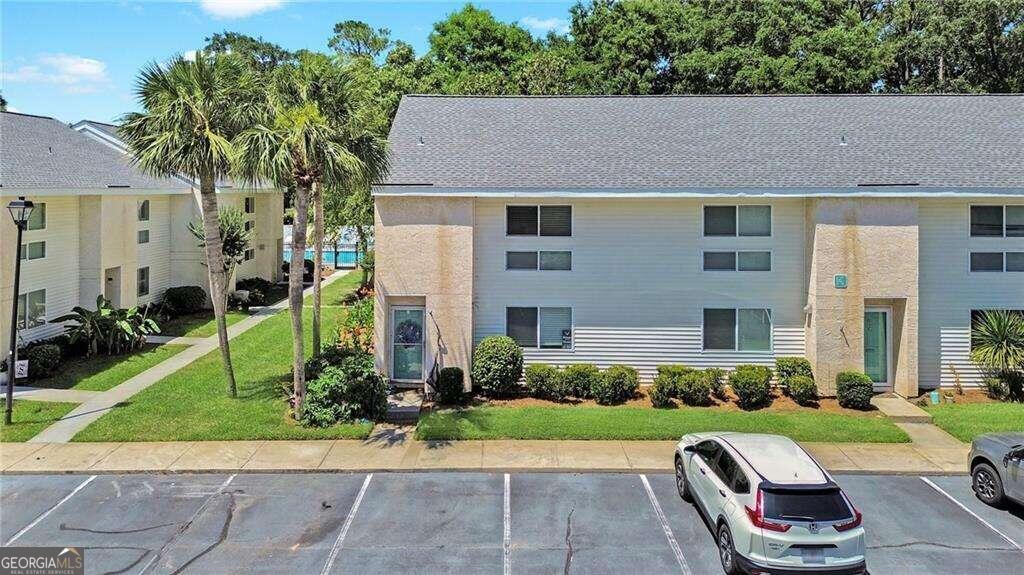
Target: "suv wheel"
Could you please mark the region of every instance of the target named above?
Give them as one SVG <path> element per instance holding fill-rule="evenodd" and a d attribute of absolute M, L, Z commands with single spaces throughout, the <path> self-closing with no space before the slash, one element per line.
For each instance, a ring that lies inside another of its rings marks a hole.
<path fill-rule="evenodd" d="M 997 472 L 989 463 L 980 463 L 972 469 L 972 488 L 977 497 L 986 504 L 994 506 L 999 505 L 1003 500 L 1004 493 L 1002 484 Z"/>
<path fill-rule="evenodd" d="M 722 523 L 719 527 L 717 537 L 719 555 L 724 572 L 728 575 L 737 575 L 741 573 L 738 563 L 736 559 L 736 554 L 728 524 Z"/>
<path fill-rule="evenodd" d="M 692 496 L 688 484 L 682 460 L 680 457 L 676 457 L 675 462 L 675 473 L 676 485 L 679 496 L 685 501 L 692 502 Z"/>

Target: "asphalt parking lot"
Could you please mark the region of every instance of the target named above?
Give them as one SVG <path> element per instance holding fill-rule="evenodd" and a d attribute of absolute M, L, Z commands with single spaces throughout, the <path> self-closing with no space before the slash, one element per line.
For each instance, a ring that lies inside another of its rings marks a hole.
<path fill-rule="evenodd" d="M 169 475 L 100 475 L 0 476 L 0 538 L 6 546 L 84 546 L 87 573 L 608 573 L 721 573 L 712 536 L 697 511 L 677 497 L 671 474 L 493 474 L 444 473 Z M 868 562 L 871 573 L 978 574 L 1024 573 L 1024 509 L 998 510 L 983 505 L 971 495 L 968 477 L 840 476 L 838 480 L 864 514 L 868 538 Z"/>

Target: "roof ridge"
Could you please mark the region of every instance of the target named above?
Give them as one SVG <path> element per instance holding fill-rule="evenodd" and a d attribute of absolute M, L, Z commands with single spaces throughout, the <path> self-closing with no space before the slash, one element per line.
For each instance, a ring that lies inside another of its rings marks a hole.
<path fill-rule="evenodd" d="M 8 110 L 2 110 L 0 113 L 16 115 L 28 117 L 40 118 L 43 119 L 56 120 L 54 117 L 35 114 L 30 114 L 21 112 L 17 112 Z"/>
<path fill-rule="evenodd" d="M 624 94 L 574 94 L 540 95 L 516 94 L 508 95 L 468 94 L 442 94 L 414 93 L 406 94 L 402 97 L 431 98 L 470 99 L 630 99 L 680 99 L 703 98 L 846 98 L 851 97 L 890 98 L 952 97 L 957 98 L 980 97 L 1024 97 L 1024 93 L 1014 92 L 1012 93 L 852 93 L 830 94 L 805 93 L 783 94 L 642 94 L 638 95 Z"/>

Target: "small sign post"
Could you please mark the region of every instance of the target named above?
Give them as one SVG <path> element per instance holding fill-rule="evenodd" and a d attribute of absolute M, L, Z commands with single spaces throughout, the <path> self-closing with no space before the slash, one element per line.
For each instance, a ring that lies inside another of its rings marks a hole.
<path fill-rule="evenodd" d="M 848 286 L 848 278 L 846 274 L 834 274 L 834 287 L 837 289 L 846 289 Z"/>
<path fill-rule="evenodd" d="M 15 363 L 15 368 L 14 372 L 15 376 L 15 379 L 24 379 L 28 377 L 29 364 L 29 360 L 16 360 Z"/>
<path fill-rule="evenodd" d="M 563 329 L 561 333 L 562 341 L 562 349 L 572 349 L 572 329 Z"/>

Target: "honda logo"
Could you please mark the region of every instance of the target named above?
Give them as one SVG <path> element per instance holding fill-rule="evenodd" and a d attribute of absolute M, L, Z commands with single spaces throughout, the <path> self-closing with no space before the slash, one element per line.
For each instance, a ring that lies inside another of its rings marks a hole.
<path fill-rule="evenodd" d="M 808 524 L 808 529 L 811 534 L 817 534 L 819 531 L 819 526 L 816 522 L 812 522 Z"/>

